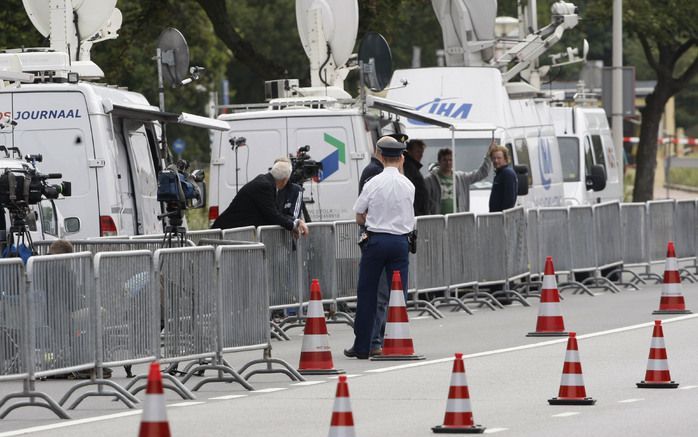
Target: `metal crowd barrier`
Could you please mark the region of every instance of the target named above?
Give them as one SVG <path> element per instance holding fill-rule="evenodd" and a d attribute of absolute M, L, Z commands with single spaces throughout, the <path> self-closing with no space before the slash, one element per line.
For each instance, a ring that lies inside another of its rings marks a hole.
<path fill-rule="evenodd" d="M 487 299 L 480 299 L 489 295 L 481 295 L 478 291 L 478 233 L 476 217 L 473 213 L 456 213 L 446 215 L 446 228 L 447 236 L 444 240 L 446 257 L 445 263 L 447 271 L 448 287 L 444 297 L 448 299 L 454 297 L 458 298 L 458 289 L 474 289 L 473 293 L 464 293 L 462 309 L 469 314 L 473 312 L 464 304 L 468 303 L 486 305 L 494 311 L 494 307 Z M 441 301 L 437 298 L 432 303 L 439 305 Z"/>
<path fill-rule="evenodd" d="M 303 286 L 302 270 L 303 262 L 301 255 L 303 249 L 298 246 L 304 242 L 300 238 L 298 243 L 293 240 L 291 232 L 279 226 L 259 226 L 257 230 L 257 240 L 265 246 L 267 250 L 265 262 L 269 287 L 270 303 L 270 310 L 284 310 L 287 316 L 280 319 L 273 317 L 271 323 L 277 337 L 289 339 L 282 330 L 287 327 L 300 326 L 303 298 L 309 295 L 309 290 L 304 293 Z"/>
<path fill-rule="evenodd" d="M 222 240 L 222 231 L 219 229 L 206 229 L 208 230 L 203 230 L 187 231 L 186 236 L 187 239 L 193 242 L 194 245 L 198 245 L 199 241 L 202 239 L 213 240 Z"/>
<path fill-rule="evenodd" d="M 328 222 L 308 223 L 309 235 L 301 238 L 302 242 L 301 247 L 302 251 L 301 256 L 303 261 L 302 288 L 304 295 L 304 301 L 309 299 L 310 285 L 313 279 L 318 279 L 320 284 L 324 302 L 331 303 L 328 322 L 337 322 L 346 323 L 353 327 L 353 318 L 345 312 L 338 311 L 337 301 L 338 297 L 337 282 L 337 263 L 335 257 L 337 250 L 336 245 L 335 224 Z"/>
<path fill-rule="evenodd" d="M 222 240 L 249 241 L 253 242 L 257 240 L 256 226 L 245 226 L 247 227 L 242 227 L 227 229 L 222 231 Z"/>
<path fill-rule="evenodd" d="M 98 390 L 84 393 L 70 406 L 71 410 L 89 396 L 115 397 L 132 409 L 138 401 L 134 396 L 114 382 L 103 378 L 103 368 L 108 366 L 129 365 L 155 361 L 159 355 L 159 321 L 160 305 L 153 273 L 153 257 L 151 251 L 141 250 L 139 251 L 107 252 L 99 253 L 94 257 L 94 264 L 96 287 L 96 296 L 90 309 L 95 317 L 94 341 L 96 345 L 95 379 L 79 383 L 71 388 L 61 400 L 61 405 L 65 404 L 71 395 L 81 388 L 96 385 Z M 114 391 L 104 390 L 105 386 L 113 388 Z"/>
<path fill-rule="evenodd" d="M 60 418 L 69 419 L 68 415 L 62 407 L 47 394 L 36 390 L 36 382 L 34 360 L 41 357 L 40 351 L 34 352 L 34 338 L 33 325 L 30 319 L 32 312 L 34 298 L 30 296 L 24 265 L 20 259 L 0 259 L 0 328 L 2 332 L 0 339 L 0 344 L 2 348 L 0 382 L 21 380 L 23 386 L 21 391 L 5 395 L 0 401 L 0 410 L 8 403 L 8 407 L 0 412 L 0 418 L 5 418 L 11 411 L 24 406 L 34 406 L 46 408 L 52 411 Z M 15 399 L 28 399 L 24 402 L 7 403 Z"/>
<path fill-rule="evenodd" d="M 359 232 L 359 228 L 355 221 L 338 221 L 334 223 L 335 227 L 336 291 L 336 298 L 339 302 L 352 300 L 356 300 L 358 275 L 361 255 L 361 251 L 358 245 Z"/>
<path fill-rule="evenodd" d="M 154 274 L 160 302 L 160 322 L 162 329 L 162 350 L 158 351 L 158 361 L 171 365 L 163 375 L 172 384 L 163 386 L 172 390 L 183 398 L 194 399 L 194 395 L 178 380 L 170 374 L 177 372 L 187 374 L 178 370 L 179 362 L 212 360 L 216 355 L 217 297 L 215 269 L 216 270 L 214 249 L 210 246 L 162 249 L 157 250 L 154 255 Z M 146 377 L 142 375 L 133 379 L 126 388 L 135 394 L 145 389 L 146 385 L 136 385 Z"/>
<path fill-rule="evenodd" d="M 674 240 L 677 258 L 680 264 L 684 264 L 690 262 L 693 269 L 698 275 L 698 265 L 696 255 L 697 246 L 696 241 L 698 233 L 698 228 L 697 224 L 698 217 L 698 213 L 696 200 L 677 200 L 675 204 L 674 225 Z M 693 283 L 697 282 L 698 278 L 685 267 L 681 267 L 680 270 L 683 279 Z"/>
<path fill-rule="evenodd" d="M 530 276 L 528 261 L 528 245 L 527 224 L 525 211 L 523 207 L 518 207 L 504 211 L 507 261 L 506 266 L 506 273 L 508 281 L 519 279 Z"/>
<path fill-rule="evenodd" d="M 271 337 L 269 321 L 269 298 L 265 265 L 265 247 L 261 243 L 232 246 L 220 245 L 215 253 L 218 276 L 217 302 L 218 316 L 216 331 L 217 340 L 214 359 L 208 364 L 196 366 L 188 372 L 183 382 L 187 381 L 194 373 L 206 370 L 215 370 L 218 375 L 202 379 L 193 389 L 195 391 L 207 383 L 216 382 L 238 382 L 250 391 L 254 389 L 246 380 L 255 374 L 264 373 L 282 373 L 297 381 L 304 381 L 303 377 L 285 361 L 271 358 Z M 250 350 L 264 350 L 263 358 L 248 362 L 238 372 L 224 360 L 223 353 L 246 351 Z M 263 364 L 267 368 L 252 370 L 243 377 L 244 371 L 256 364 Z M 276 370 L 271 364 L 278 364 L 282 367 Z"/>
<path fill-rule="evenodd" d="M 648 252 L 649 258 L 647 261 L 649 266 L 665 262 L 667 251 L 667 242 L 674 241 L 674 214 L 675 200 L 647 201 L 648 227 Z"/>
<path fill-rule="evenodd" d="M 124 237 L 123 239 L 107 238 L 80 240 L 69 240 L 73 247 L 74 252 L 78 252 L 87 251 L 96 254 L 100 252 L 125 251 L 132 250 L 148 250 L 152 252 L 163 247 L 163 239 L 155 239 L 133 238 L 129 239 Z M 49 247 L 53 241 L 47 240 L 34 242 L 35 247 L 39 255 L 44 255 L 48 254 Z"/>
<path fill-rule="evenodd" d="M 448 287 L 447 269 L 444 260 L 445 216 L 440 215 L 416 217 L 417 243 L 416 241 L 417 250 L 415 254 L 409 254 L 408 284 L 408 293 L 414 297 L 407 302 L 408 308 L 427 313 L 434 318 L 443 318 L 442 314 L 428 301 L 420 298 L 422 293 L 441 291 L 446 291 Z"/>

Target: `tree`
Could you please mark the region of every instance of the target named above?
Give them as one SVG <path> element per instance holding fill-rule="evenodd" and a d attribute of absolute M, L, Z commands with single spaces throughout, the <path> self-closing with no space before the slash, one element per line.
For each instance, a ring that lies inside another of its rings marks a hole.
<path fill-rule="evenodd" d="M 641 110 L 642 120 L 637 157 L 637 166 L 633 196 L 633 201 L 642 202 L 652 199 L 656 166 L 657 145 L 660 123 L 667 100 L 685 90 L 698 73 L 698 26 L 695 18 L 698 14 L 698 4 L 693 0 L 669 0 L 662 2 L 647 0 L 624 1 L 624 30 L 639 42 L 649 65 L 656 77 L 657 82 L 655 88 L 646 98 L 646 106 Z M 610 19 L 611 8 L 608 7 L 608 1 L 596 0 L 595 11 Z"/>

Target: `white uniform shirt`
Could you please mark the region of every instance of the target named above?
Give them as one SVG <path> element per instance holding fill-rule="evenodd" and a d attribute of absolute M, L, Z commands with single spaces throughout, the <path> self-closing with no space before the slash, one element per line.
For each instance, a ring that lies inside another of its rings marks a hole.
<path fill-rule="evenodd" d="M 386 233 L 400 235 L 407 234 L 413 230 L 415 223 L 413 205 L 415 190 L 414 185 L 394 167 L 386 167 L 383 172 L 370 179 L 364 186 L 362 191 L 353 208 L 357 214 L 367 213 L 366 224 L 367 229 L 372 232 Z"/>

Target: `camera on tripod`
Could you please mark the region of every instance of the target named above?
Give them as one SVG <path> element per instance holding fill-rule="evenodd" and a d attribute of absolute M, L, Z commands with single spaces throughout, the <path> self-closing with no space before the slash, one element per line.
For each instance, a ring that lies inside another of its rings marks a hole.
<path fill-rule="evenodd" d="M 289 156 L 292 164 L 292 172 L 290 178 L 290 182 L 302 185 L 305 181 L 319 177 L 323 168 L 323 163 L 313 160 L 309 154 L 310 148 L 309 144 L 298 148 L 295 156 Z"/>
<path fill-rule="evenodd" d="M 196 170 L 190 174 L 186 171 L 190 164 L 184 160 L 179 160 L 174 166 L 170 165 L 158 174 L 158 178 L 157 201 L 169 204 L 175 204 L 181 209 L 187 209 L 188 207 L 199 208 L 204 206 L 202 188 L 198 185 L 204 181 L 204 174 L 203 170 Z"/>
<path fill-rule="evenodd" d="M 6 229 L 0 229 L 0 234 L 5 233 L 6 237 L 0 238 L 0 248 L 7 238 L 7 250 L 3 251 L 3 256 L 16 256 L 20 254 L 20 245 L 28 248 L 31 254 L 35 253 L 27 222 L 33 222 L 34 218 L 33 213 L 30 207 L 37 204 L 43 199 L 57 199 L 60 195 L 71 196 L 71 182 L 63 181 L 56 184 L 49 184 L 48 179 L 58 179 L 63 176 L 58 173 L 43 174 L 36 169 L 36 163 L 44 161 L 42 155 L 38 154 L 26 155 L 23 160 L 20 148 L 0 146 L 0 152 L 4 152 L 5 158 L 0 157 L 0 214 L 1 218 L 0 222 L 4 222 L 4 208 L 8 211 L 10 219 L 9 234 Z"/>

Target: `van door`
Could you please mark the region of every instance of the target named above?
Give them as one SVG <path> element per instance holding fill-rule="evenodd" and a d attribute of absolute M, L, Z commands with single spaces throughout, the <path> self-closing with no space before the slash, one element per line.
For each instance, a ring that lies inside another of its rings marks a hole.
<path fill-rule="evenodd" d="M 135 212 L 134 216 L 137 234 L 149 234 L 161 232 L 163 227 L 157 217 L 161 212 L 161 206 L 157 199 L 157 173 L 154 163 L 158 161 L 156 145 L 150 140 L 154 137 L 148 135 L 145 125 L 141 122 L 130 120 L 123 120 L 123 134 L 128 156 L 128 167 L 130 171 L 130 178 L 133 188 L 132 194 L 135 201 Z"/>
<path fill-rule="evenodd" d="M 216 157 L 212 156 L 212 177 L 217 177 L 219 194 L 218 199 L 219 204 L 210 206 L 218 206 L 221 213 L 227 208 L 240 188 L 260 174 L 267 173 L 273 164 L 274 160 L 280 157 L 288 156 L 286 128 L 286 117 L 280 117 L 268 118 L 231 120 L 231 129 L 226 140 L 225 133 L 220 148 L 220 154 Z M 230 144 L 228 139 L 244 137 L 246 145 L 235 149 Z"/>
<path fill-rule="evenodd" d="M 20 148 L 23 154 L 43 154 L 43 161 L 36 166 L 42 173 L 62 173 L 63 179 L 72 183 L 72 196 L 56 199 L 56 205 L 66 217 L 79 217 L 81 226 L 79 232 L 73 234 L 73 238 L 86 238 L 100 235 L 99 217 L 100 213 L 99 204 L 97 172 L 100 166 L 96 161 L 93 134 L 84 95 L 79 92 L 16 92 L 12 94 L 13 119 L 18 123 L 14 128 L 14 144 Z"/>
<path fill-rule="evenodd" d="M 351 208 L 358 194 L 358 177 L 352 177 L 352 169 L 350 153 L 356 150 L 351 120 L 350 116 L 336 116 L 334 117 L 293 117 L 288 119 L 288 135 L 289 153 L 294 155 L 298 148 L 306 145 L 310 146 L 309 154 L 313 160 L 321 162 L 323 168 L 320 176 L 315 180 L 306 181 L 304 185 L 305 190 L 304 197 L 309 214 L 313 221 L 327 221 L 338 220 L 352 214 Z"/>

